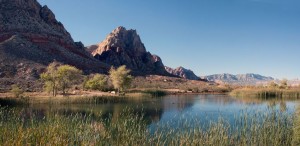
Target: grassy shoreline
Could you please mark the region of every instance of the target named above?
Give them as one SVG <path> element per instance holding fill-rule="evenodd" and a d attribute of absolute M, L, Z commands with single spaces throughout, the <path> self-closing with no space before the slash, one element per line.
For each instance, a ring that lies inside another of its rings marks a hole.
<path fill-rule="evenodd" d="M 79 91 L 73 94 L 69 94 L 65 96 L 60 95 L 53 97 L 47 93 L 43 92 L 28 92 L 24 93 L 21 97 L 17 98 L 10 92 L 4 93 L 0 93 L 0 104 L 8 105 L 29 104 L 44 104 L 48 103 L 57 104 L 78 104 L 82 103 L 87 104 L 92 104 L 112 102 L 112 103 L 121 102 L 127 99 L 131 99 L 152 98 L 157 98 L 168 95 L 186 95 L 209 94 L 224 94 L 226 93 L 210 92 L 204 92 L 200 93 L 192 92 L 188 92 L 176 89 L 164 89 L 160 90 L 156 89 L 130 89 L 126 94 L 121 96 L 107 92 L 93 91 Z"/>
<path fill-rule="evenodd" d="M 269 88 L 238 88 L 240 89 L 236 89 L 231 92 L 230 93 L 231 96 L 242 97 L 250 97 L 267 98 L 295 98 L 299 99 L 300 97 L 300 89 L 298 88 L 287 89 Z"/>
<path fill-rule="evenodd" d="M 168 124 L 164 125 L 157 125 L 157 129 L 151 132 L 147 127 L 147 121 L 141 116 L 128 109 L 119 114 L 117 119 L 112 119 L 108 118 L 104 119 L 98 118 L 102 115 L 94 116 L 77 114 L 73 115 L 63 116 L 56 113 L 50 113 L 45 117 L 40 117 L 34 113 L 24 117 L 22 113 L 25 111 L 5 108 L 0 108 L 0 138 L 0 145 L 65 145 L 220 145 L 224 146 L 239 145 L 243 146 L 252 145 L 272 145 L 277 146 L 286 145 L 290 145 L 297 140 L 297 135 L 294 135 L 294 123 L 295 119 L 294 115 L 290 115 L 286 112 L 281 112 L 271 111 L 258 113 L 254 115 L 248 115 L 246 111 L 241 117 L 236 118 L 234 126 L 227 123 L 229 122 L 221 118 L 217 121 L 206 125 L 197 121 L 186 122 L 182 123 L 185 129 L 177 129 Z M 203 127 L 204 125 L 209 127 Z"/>

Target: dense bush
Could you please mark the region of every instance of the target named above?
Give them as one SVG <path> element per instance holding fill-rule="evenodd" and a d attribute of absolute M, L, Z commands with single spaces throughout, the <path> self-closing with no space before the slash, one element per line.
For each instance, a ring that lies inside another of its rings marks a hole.
<path fill-rule="evenodd" d="M 18 98 L 25 92 L 16 85 L 13 85 L 11 86 L 12 90 L 11 88 L 11 93 L 17 98 Z"/>
<path fill-rule="evenodd" d="M 45 84 L 44 85 L 45 90 L 52 93 L 53 96 L 56 96 L 58 91 L 62 91 L 63 95 L 65 95 L 67 91 L 72 85 L 79 84 L 79 82 L 81 82 L 82 75 L 82 71 L 78 69 L 75 67 L 68 65 L 62 65 L 55 62 L 53 62 L 47 67 L 47 71 L 44 73 L 43 73 L 40 75 L 41 79 Z"/>
<path fill-rule="evenodd" d="M 86 80 L 84 84 L 84 88 L 87 89 L 95 90 L 104 91 L 108 88 L 108 82 L 106 76 L 99 74 L 95 74 L 95 75 L 91 77 L 92 78 Z"/>

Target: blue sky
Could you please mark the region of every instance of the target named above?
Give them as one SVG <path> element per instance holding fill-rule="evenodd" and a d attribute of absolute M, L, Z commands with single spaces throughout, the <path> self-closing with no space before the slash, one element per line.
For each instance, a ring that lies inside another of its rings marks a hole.
<path fill-rule="evenodd" d="M 192 69 L 198 76 L 221 73 L 230 73 L 234 74 L 247 73 L 256 73 L 277 78 L 300 78 L 300 0 L 185 0 L 85 0 L 37 0 L 43 5 L 47 5 L 55 14 L 57 19 L 62 22 L 75 41 L 81 41 L 86 45 L 96 44 L 100 42 L 114 29 L 119 26 L 124 26 L 128 29 L 136 29 L 140 36 L 148 51 L 161 57 L 165 66 L 176 67 L 181 66 Z"/>

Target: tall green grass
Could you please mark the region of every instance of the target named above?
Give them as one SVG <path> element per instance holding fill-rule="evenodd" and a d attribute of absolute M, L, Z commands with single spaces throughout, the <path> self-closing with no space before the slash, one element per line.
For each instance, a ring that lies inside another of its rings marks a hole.
<path fill-rule="evenodd" d="M 295 146 L 299 146 L 300 144 L 300 107 L 298 107 L 296 113 L 297 116 L 296 117 L 294 123 L 294 129 L 293 144 Z"/>
<path fill-rule="evenodd" d="M 236 119 L 233 125 L 221 117 L 218 121 L 205 124 L 197 120 L 188 121 L 181 123 L 183 127 L 175 128 L 170 124 L 157 125 L 158 128 L 152 131 L 148 129 L 147 122 L 142 114 L 134 113 L 133 110 L 127 109 L 117 115 L 110 116 L 103 119 L 101 115 L 86 115 L 82 114 L 62 115 L 58 113 L 47 113 L 46 116 L 42 116 L 37 113 L 14 109 L 4 108 L 0 108 L 0 145 L 188 145 L 229 146 L 236 145 L 241 146 L 256 145 L 289 146 L 300 141 L 293 136 L 295 117 L 286 112 L 282 112 L 273 110 L 266 112 L 258 112 L 255 114 L 249 114 L 246 112 Z"/>
<path fill-rule="evenodd" d="M 269 98 L 275 98 L 273 97 L 280 98 L 300 98 L 300 89 L 281 89 L 273 88 L 275 89 L 269 88 L 242 88 L 240 89 L 236 89 L 231 92 L 230 95 L 240 97 L 252 97 Z"/>
<path fill-rule="evenodd" d="M 14 106 L 30 104 L 90 104 L 109 103 L 117 103 L 124 102 L 128 99 L 126 97 L 122 96 L 93 96 L 89 97 L 83 96 L 82 97 L 78 96 L 80 97 L 67 97 L 57 98 L 59 97 L 54 98 L 52 97 L 40 99 L 36 98 L 25 97 L 21 98 L 0 98 L 0 106 Z"/>

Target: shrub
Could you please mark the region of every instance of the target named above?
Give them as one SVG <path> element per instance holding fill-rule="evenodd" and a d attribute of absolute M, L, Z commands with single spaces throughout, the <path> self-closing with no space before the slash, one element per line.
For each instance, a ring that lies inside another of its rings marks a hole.
<path fill-rule="evenodd" d="M 11 88 L 11 93 L 17 98 L 18 98 L 25 92 L 16 85 L 13 85 L 11 86 L 12 90 Z"/>
<path fill-rule="evenodd" d="M 87 80 L 84 85 L 84 88 L 87 89 L 95 90 L 104 91 L 107 87 L 108 86 L 107 79 L 104 75 L 98 74 L 95 75 L 90 79 Z"/>
<path fill-rule="evenodd" d="M 124 65 L 116 69 L 115 68 L 111 68 L 111 70 L 109 72 L 109 76 L 115 89 L 117 89 L 118 92 L 123 91 L 127 88 L 130 87 L 132 80 L 133 79 L 131 75 L 129 75 L 130 71 L 131 70 L 126 69 L 126 66 Z"/>

